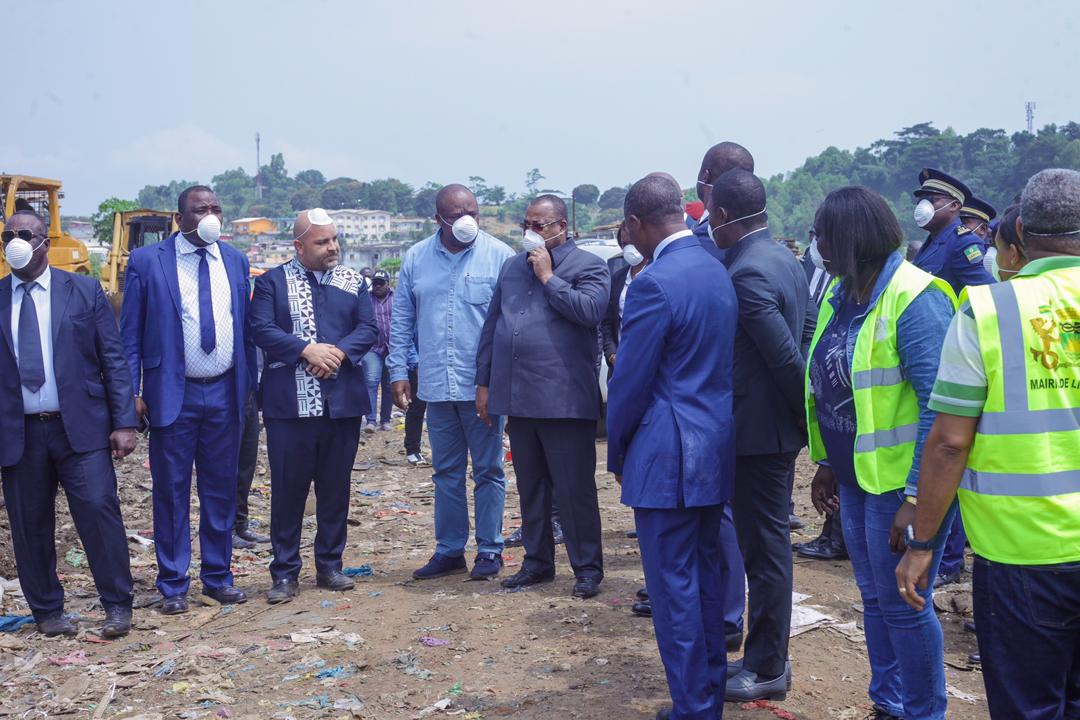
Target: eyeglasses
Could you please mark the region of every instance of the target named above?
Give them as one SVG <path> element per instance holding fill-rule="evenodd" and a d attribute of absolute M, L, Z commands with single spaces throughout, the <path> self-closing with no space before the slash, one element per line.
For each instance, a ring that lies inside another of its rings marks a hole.
<path fill-rule="evenodd" d="M 5 230 L 0 233 L 0 239 L 5 245 L 17 237 L 27 242 L 31 242 L 35 238 L 43 238 L 47 236 L 39 234 L 27 229 L 14 231 L 12 230 Z"/>
<path fill-rule="evenodd" d="M 520 228 L 524 231 L 531 229 L 536 232 L 539 232 L 548 226 L 555 223 L 560 222 L 561 221 L 557 219 L 545 223 L 524 221 L 520 223 Z"/>

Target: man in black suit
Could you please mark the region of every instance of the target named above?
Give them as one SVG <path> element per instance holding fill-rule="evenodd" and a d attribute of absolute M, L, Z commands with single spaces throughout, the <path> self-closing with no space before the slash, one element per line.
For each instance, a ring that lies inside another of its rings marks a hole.
<path fill-rule="evenodd" d="M 789 534 L 788 477 L 796 456 L 805 443 L 803 389 L 805 364 L 802 346 L 810 316 L 807 277 L 790 251 L 772 238 L 768 228 L 764 185 L 750 172 L 736 168 L 714 179 L 708 203 L 710 232 L 717 245 L 727 251 L 725 259 L 739 302 L 739 320 L 734 349 L 734 412 L 736 423 L 736 483 L 733 507 L 736 530 L 749 582 L 749 623 L 744 660 L 728 678 L 727 700 L 740 701 L 784 697 L 791 678 L 787 660 L 792 588 L 792 560 Z"/>
<path fill-rule="evenodd" d="M 55 497 L 58 485 L 63 488 L 107 617 L 100 633 L 107 638 L 121 637 L 130 631 L 133 584 L 111 457 L 124 458 L 134 450 L 136 421 L 133 387 L 112 309 L 95 279 L 48 267 L 49 241 L 46 223 L 31 210 L 14 212 L 1 235 L 5 253 L 14 273 L 0 281 L 0 326 L 6 346 L 0 349 L 0 438 L 0 466 L 20 585 L 41 632 L 48 636 L 77 634 L 77 625 L 64 616 L 64 592 L 56 573 L 55 524 Z"/>
<path fill-rule="evenodd" d="M 317 587 L 340 591 L 353 588 L 353 580 L 342 573 L 342 554 L 346 543 L 351 473 L 357 450 L 363 418 L 371 408 L 361 360 L 379 338 L 371 302 L 361 275 L 341 264 L 336 226 L 325 210 L 318 208 L 298 214 L 293 230 L 296 257 L 256 279 L 250 313 L 251 332 L 258 347 L 265 351 L 265 365 L 260 387 L 271 475 L 271 539 L 274 556 L 269 568 L 274 583 L 266 598 L 272 604 L 290 601 L 299 593 L 300 544 L 305 502 L 313 482 L 315 487 L 317 529 L 314 544 Z"/>
<path fill-rule="evenodd" d="M 610 278 L 604 262 L 567 239 L 567 210 L 564 202 L 555 195 L 540 195 L 529 204 L 523 225 L 525 251 L 505 261 L 477 346 L 476 406 L 479 417 L 490 425 L 489 414 L 509 417 L 508 429 L 521 506 L 525 558 L 519 572 L 501 583 L 511 589 L 553 580 L 555 572 L 555 551 L 550 520 L 553 494 L 560 508 L 567 553 L 575 575 L 574 596 L 588 598 L 597 595 L 603 575 L 600 515 L 595 480 L 596 459 L 595 426 L 601 406 L 596 366 L 596 332 L 608 300 Z"/>
<path fill-rule="evenodd" d="M 619 245 L 623 252 L 607 261 L 611 280 L 610 294 L 606 311 L 600 326 L 602 338 L 603 355 L 609 369 L 608 382 L 614 369 L 621 330 L 621 321 L 627 290 L 634 277 L 647 265 L 648 261 L 635 247 L 627 242 L 627 234 L 624 226 L 620 226 L 617 237 Z M 627 259 L 635 261 L 633 265 Z"/>

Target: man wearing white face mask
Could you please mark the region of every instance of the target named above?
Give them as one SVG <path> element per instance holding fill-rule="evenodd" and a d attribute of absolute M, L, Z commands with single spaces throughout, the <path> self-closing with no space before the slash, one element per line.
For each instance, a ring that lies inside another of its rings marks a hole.
<path fill-rule="evenodd" d="M 629 244 L 625 225 L 619 225 L 617 240 L 623 252 L 619 257 L 623 260 L 620 269 L 611 274 L 611 290 L 607 312 L 601 322 L 601 328 L 603 343 L 603 354 L 610 371 L 614 371 L 620 334 L 622 316 L 628 289 L 633 280 L 647 265 L 648 261 L 633 244 Z M 611 265 L 609 260 L 609 270 Z"/>
<path fill-rule="evenodd" d="M 472 192 L 460 184 L 444 186 L 436 196 L 436 234 L 410 247 L 402 261 L 396 290 L 388 359 L 395 405 L 406 410 L 410 402 L 409 353 L 415 339 L 418 356 L 419 398 L 426 401 L 435 490 L 435 551 L 428 564 L 412 573 L 415 579 L 429 579 L 466 571 L 465 548 L 470 536 L 466 487 L 469 455 L 473 469 L 477 555 L 472 574 L 474 578 L 492 578 L 501 570 L 503 541 L 501 533 L 505 496 L 501 418 L 492 418 L 490 425 L 480 421 L 475 408 L 476 352 L 482 328 L 502 264 L 515 254 L 510 247 L 478 228 L 479 207 Z"/>
<path fill-rule="evenodd" d="M 600 516 L 595 481 L 595 425 L 601 406 L 596 370 L 596 332 L 609 298 L 609 276 L 605 262 L 567 239 L 567 205 L 555 195 L 540 195 L 530 202 L 523 225 L 525 250 L 504 264 L 477 349 L 476 410 L 481 419 L 490 423 L 490 414 L 510 417 L 509 432 L 520 499 L 525 557 L 519 572 L 501 584 L 512 589 L 552 580 L 555 573 L 555 548 L 551 526 L 552 498 L 558 500 L 567 553 L 576 578 L 572 594 L 583 599 L 597 595 L 603 572 Z"/>
<path fill-rule="evenodd" d="M 738 323 L 734 345 L 734 409 L 736 445 L 734 515 L 736 533 L 749 581 L 749 617 L 744 659 L 729 666 L 726 696 L 729 701 L 750 701 L 763 698 L 782 698 L 790 687 L 790 665 L 787 660 L 791 608 L 792 566 L 788 510 L 790 469 L 800 449 L 805 445 L 804 394 L 805 345 L 809 343 L 815 324 L 806 275 L 790 251 L 773 240 L 768 227 L 765 188 L 754 174 L 737 168 L 716 178 L 708 201 L 710 233 L 717 245 L 726 250 L 725 260 L 738 300 Z"/>
<path fill-rule="evenodd" d="M 197 470 L 200 507 L 201 580 L 204 594 L 224 604 L 246 601 L 246 594 L 234 587 L 230 565 L 236 506 L 236 478 L 240 439 L 246 403 L 256 384 L 255 348 L 246 324 L 249 300 L 248 261 L 241 252 L 218 242 L 222 221 L 221 206 L 212 188 L 196 185 L 180 193 L 176 217 L 180 231 L 160 243 L 133 251 L 128 265 L 121 317 L 122 339 L 136 394 L 136 412 L 151 423 L 150 457 L 153 486 L 154 533 L 158 567 L 157 588 L 164 597 L 163 614 L 186 613 L 191 553 L 189 506 L 192 466 Z"/>
<path fill-rule="evenodd" d="M 932 168 L 924 168 L 919 175 L 920 187 L 913 194 L 917 201 L 913 214 L 916 224 L 930 234 L 914 260 L 916 266 L 948 282 L 957 294 L 966 286 L 990 284 L 993 280 L 983 265 L 984 249 L 982 238 L 973 233 L 961 233 L 961 209 L 972 194 L 965 184 L 943 172 Z"/>

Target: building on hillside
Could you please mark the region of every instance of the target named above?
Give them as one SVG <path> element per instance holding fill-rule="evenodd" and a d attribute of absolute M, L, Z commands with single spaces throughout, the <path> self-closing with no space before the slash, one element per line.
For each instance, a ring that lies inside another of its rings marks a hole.
<path fill-rule="evenodd" d="M 391 221 L 394 215 L 388 211 L 355 209 L 328 210 L 329 215 L 333 218 L 338 232 L 339 239 L 342 243 L 365 242 L 375 241 L 380 243 L 391 231 Z"/>
<path fill-rule="evenodd" d="M 234 235 L 276 235 L 279 230 L 276 224 L 272 219 L 264 217 L 249 217 L 233 220 L 230 224 L 231 230 Z"/>
<path fill-rule="evenodd" d="M 425 233 L 430 234 L 434 232 L 434 223 L 431 219 L 399 216 L 391 219 L 391 231 L 401 237 L 408 237 L 416 234 Z"/>

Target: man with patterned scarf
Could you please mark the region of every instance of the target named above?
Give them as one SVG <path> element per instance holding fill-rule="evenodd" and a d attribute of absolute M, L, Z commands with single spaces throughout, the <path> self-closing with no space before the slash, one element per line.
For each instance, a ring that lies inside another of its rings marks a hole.
<path fill-rule="evenodd" d="M 359 273 L 339 264 L 340 254 L 335 224 L 325 210 L 318 208 L 300 213 L 293 227 L 295 258 L 257 278 L 249 317 L 256 344 L 265 351 L 265 366 L 260 387 L 261 404 L 266 428 L 271 479 L 271 533 L 274 558 L 270 566 L 273 585 L 266 595 L 269 603 L 287 602 L 298 594 L 301 563 L 299 550 L 305 503 L 312 481 L 315 486 L 317 528 L 314 547 L 317 586 L 341 591 L 353 588 L 353 581 L 342 573 L 342 553 L 346 542 L 351 472 L 359 440 L 362 420 L 370 408 L 361 360 L 377 340 L 378 333 L 368 292 Z"/>

